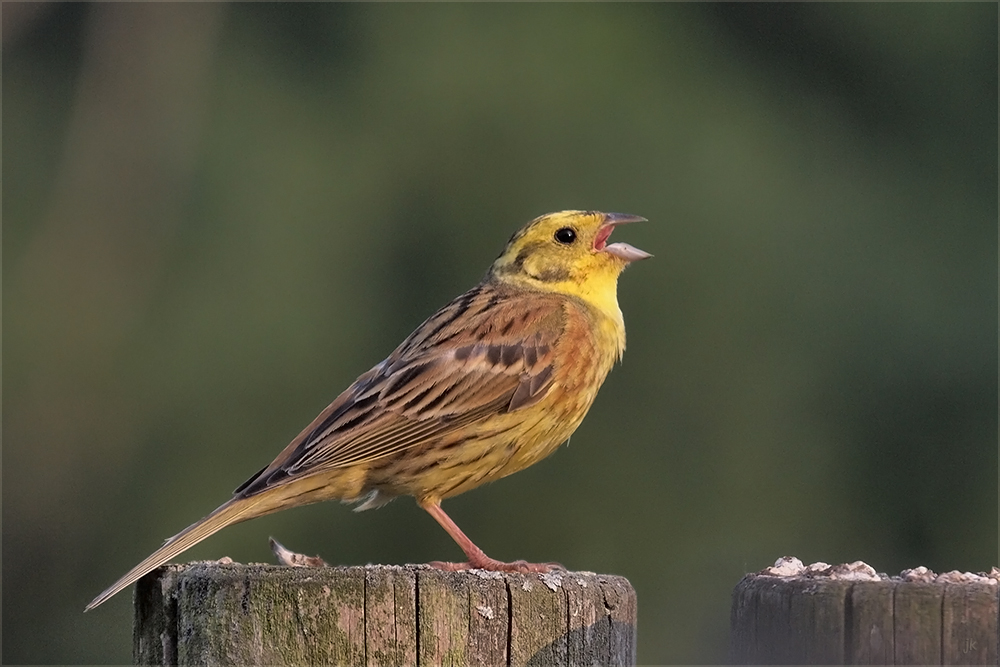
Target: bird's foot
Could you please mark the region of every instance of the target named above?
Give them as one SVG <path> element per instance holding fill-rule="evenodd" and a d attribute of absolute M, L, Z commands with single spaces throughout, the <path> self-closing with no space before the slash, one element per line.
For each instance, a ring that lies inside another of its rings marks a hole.
<path fill-rule="evenodd" d="M 476 569 L 503 572 L 536 573 L 549 573 L 555 571 L 566 571 L 565 567 L 558 563 L 531 563 L 521 560 L 510 562 L 499 561 L 488 557 L 462 563 L 434 561 L 427 564 L 432 568 L 447 571 L 460 571 Z"/>

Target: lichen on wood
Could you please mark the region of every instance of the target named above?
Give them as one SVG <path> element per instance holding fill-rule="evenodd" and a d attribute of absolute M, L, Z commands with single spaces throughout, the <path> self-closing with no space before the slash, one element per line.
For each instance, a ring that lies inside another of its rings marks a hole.
<path fill-rule="evenodd" d="M 303 568 L 206 562 L 162 567 L 142 579 L 136 588 L 135 662 L 143 664 L 214 664 L 485 665 L 573 664 L 628 665 L 635 663 L 636 598 L 630 583 L 621 577 L 571 572 L 544 575 L 475 571 L 445 572 L 422 566 L 386 566 Z"/>

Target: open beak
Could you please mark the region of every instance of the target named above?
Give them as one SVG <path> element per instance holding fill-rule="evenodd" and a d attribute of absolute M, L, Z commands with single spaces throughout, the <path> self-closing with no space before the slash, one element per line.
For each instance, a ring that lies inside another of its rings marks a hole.
<path fill-rule="evenodd" d="M 594 242 L 594 250 L 606 252 L 627 262 L 631 262 L 653 257 L 650 253 L 645 252 L 626 243 L 619 243 L 607 244 L 607 240 L 616 226 L 629 223 L 647 221 L 642 217 L 633 215 L 617 213 L 607 213 L 603 224 L 598 229 Z"/>

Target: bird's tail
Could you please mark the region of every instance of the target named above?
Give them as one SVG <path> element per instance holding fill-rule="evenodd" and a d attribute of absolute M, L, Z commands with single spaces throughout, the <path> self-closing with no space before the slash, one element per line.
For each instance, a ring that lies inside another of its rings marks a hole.
<path fill-rule="evenodd" d="M 270 513 L 282 508 L 282 498 L 278 498 L 273 492 L 242 498 L 236 497 L 221 506 L 207 516 L 166 541 L 160 548 L 134 567 L 121 578 L 87 605 L 85 612 L 95 608 L 149 572 L 227 526 Z"/>

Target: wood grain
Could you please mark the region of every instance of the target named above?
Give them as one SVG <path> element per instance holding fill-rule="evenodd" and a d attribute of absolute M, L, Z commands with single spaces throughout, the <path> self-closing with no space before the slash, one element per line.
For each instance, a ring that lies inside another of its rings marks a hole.
<path fill-rule="evenodd" d="M 998 664 L 998 586 L 990 583 L 921 582 L 893 579 L 854 581 L 834 578 L 802 576 L 786 577 L 750 574 L 738 583 L 732 597 L 730 660 L 731 664 Z"/>
<path fill-rule="evenodd" d="M 423 566 L 382 566 L 309 568 L 211 563 L 164 566 L 144 577 L 137 585 L 135 603 L 134 658 L 137 664 L 272 665 L 296 664 L 399 665 L 635 665 L 636 595 L 629 582 L 621 577 L 571 572 L 547 575 L 482 572 L 443 572 Z"/>

